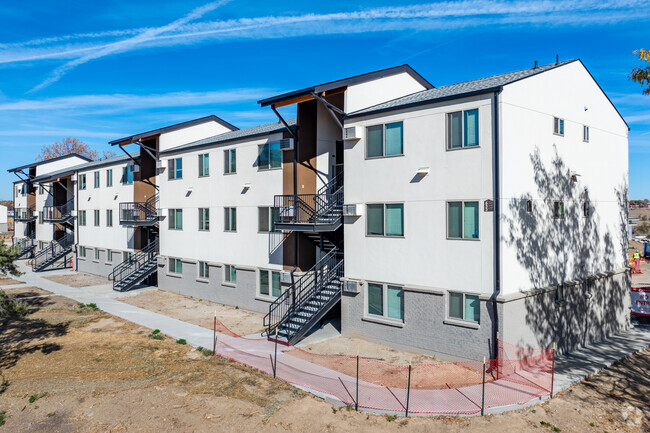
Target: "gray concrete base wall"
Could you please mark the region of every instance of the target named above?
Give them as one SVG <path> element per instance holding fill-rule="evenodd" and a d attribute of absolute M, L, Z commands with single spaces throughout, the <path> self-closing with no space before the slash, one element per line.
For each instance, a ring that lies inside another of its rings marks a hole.
<path fill-rule="evenodd" d="M 223 273 L 224 266 L 209 264 L 209 277 L 206 281 L 198 279 L 198 263 L 191 261 L 182 261 L 182 275 L 168 273 L 169 260 L 166 260 L 165 265 L 158 268 L 158 288 L 193 297 L 227 305 L 235 306 L 262 313 L 267 313 L 271 301 L 262 300 L 257 296 L 257 272 L 253 269 L 247 269 L 237 268 L 237 282 L 235 286 L 224 282 Z"/>
<path fill-rule="evenodd" d="M 106 277 L 112 272 L 113 268 L 123 261 L 123 251 L 113 250 L 113 261 L 107 261 L 107 250 L 99 248 L 99 260 L 95 260 L 95 247 L 86 247 L 86 257 L 78 257 L 76 270 L 80 272 Z"/>
<path fill-rule="evenodd" d="M 588 283 L 584 282 L 564 288 L 564 301 L 556 301 L 556 289 L 548 290 L 507 302 L 503 303 L 502 328 L 501 338 L 509 343 L 527 347 L 540 348 L 551 348 L 555 341 L 559 352 L 564 353 L 573 351 L 580 347 L 601 341 L 607 336 L 625 331 L 630 328 L 630 293 L 631 281 L 628 271 L 598 278 Z"/>

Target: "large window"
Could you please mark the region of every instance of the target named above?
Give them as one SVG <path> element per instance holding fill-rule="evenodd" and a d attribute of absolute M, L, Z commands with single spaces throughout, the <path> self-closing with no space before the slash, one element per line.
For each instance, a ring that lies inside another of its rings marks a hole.
<path fill-rule="evenodd" d="M 107 227 L 112 227 L 113 225 L 113 210 L 109 209 L 107 210 L 106 211 L 106 223 Z"/>
<path fill-rule="evenodd" d="M 183 230 L 183 209 L 169 209 L 169 230 Z"/>
<path fill-rule="evenodd" d="M 122 184 L 126 184 L 128 185 L 133 184 L 134 176 L 133 165 L 127 165 L 127 166 L 123 168 L 123 170 L 121 182 Z"/>
<path fill-rule="evenodd" d="M 397 122 L 388 124 L 371 126 L 366 129 L 366 156 L 369 158 L 398 155 L 403 154 L 403 122 Z"/>
<path fill-rule="evenodd" d="M 95 172 L 94 173 L 94 188 L 99 188 L 100 186 L 100 173 L 101 172 L 97 171 Z"/>
<path fill-rule="evenodd" d="M 235 266 L 231 265 L 224 265 L 224 281 L 228 283 L 236 284 L 237 279 Z"/>
<path fill-rule="evenodd" d="M 229 149 L 224 151 L 224 173 L 229 174 L 236 173 L 236 149 Z"/>
<path fill-rule="evenodd" d="M 199 177 L 205 177 L 209 176 L 209 154 L 205 153 L 207 154 L 202 154 L 198 155 L 199 173 Z"/>
<path fill-rule="evenodd" d="M 404 204 L 367 204 L 367 235 L 372 236 L 404 236 Z"/>
<path fill-rule="evenodd" d="M 259 146 L 258 169 L 267 169 L 280 168 L 282 163 L 282 151 L 280 148 L 280 142 L 274 142 L 270 143 L 267 143 Z"/>
<path fill-rule="evenodd" d="M 94 226 L 100 226 L 100 210 L 94 210 Z"/>
<path fill-rule="evenodd" d="M 182 263 L 181 259 L 175 258 L 169 258 L 169 273 L 178 274 L 182 274 Z"/>
<path fill-rule="evenodd" d="M 478 109 L 460 111 L 447 114 L 447 149 L 458 149 L 468 147 L 479 146 L 479 118 Z"/>
<path fill-rule="evenodd" d="M 169 168 L 168 177 L 170 180 L 177 179 L 181 179 L 182 177 L 182 158 L 177 158 L 173 159 L 169 159 Z"/>
<path fill-rule="evenodd" d="M 563 201 L 554 201 L 553 204 L 553 218 L 556 219 L 563 219 L 564 217 L 564 205 Z"/>
<path fill-rule="evenodd" d="M 224 231 L 237 231 L 237 223 L 236 208 L 232 208 L 226 207 L 224 210 Z"/>
<path fill-rule="evenodd" d="M 112 187 L 113 183 L 113 170 L 111 169 L 107 169 L 106 172 L 106 186 L 108 187 Z"/>
<path fill-rule="evenodd" d="M 382 317 L 404 321 L 404 295 L 401 287 L 384 284 L 374 283 L 368 283 L 367 290 L 367 311 L 369 315 Z"/>
<path fill-rule="evenodd" d="M 277 214 L 278 209 L 273 207 L 258 207 L 258 232 L 279 232 L 275 229 L 274 220 Z"/>
<path fill-rule="evenodd" d="M 80 210 L 78 213 L 78 221 L 80 226 L 86 226 L 86 211 L 84 210 Z"/>
<path fill-rule="evenodd" d="M 199 230 L 204 231 L 209 231 L 210 221 L 209 208 L 200 208 L 198 209 L 199 213 Z"/>
<path fill-rule="evenodd" d="M 79 189 L 84 190 L 86 189 L 86 174 L 80 174 L 79 177 Z"/>
<path fill-rule="evenodd" d="M 564 119 L 554 117 L 553 130 L 554 134 L 562 136 L 564 136 Z"/>
<path fill-rule="evenodd" d="M 198 266 L 199 273 L 198 277 L 201 279 L 209 279 L 209 266 L 207 262 L 199 261 Z"/>
<path fill-rule="evenodd" d="M 259 272 L 259 291 L 260 295 L 267 296 L 278 297 L 281 293 L 281 280 L 279 271 L 261 270 Z"/>
<path fill-rule="evenodd" d="M 448 317 L 454 319 L 464 320 L 479 323 L 480 321 L 480 305 L 479 296 L 462 293 L 449 292 L 448 297 Z"/>
<path fill-rule="evenodd" d="M 448 238 L 471 239 L 479 239 L 479 201 L 455 201 L 447 203 L 448 211 L 447 221 L 448 229 Z"/>

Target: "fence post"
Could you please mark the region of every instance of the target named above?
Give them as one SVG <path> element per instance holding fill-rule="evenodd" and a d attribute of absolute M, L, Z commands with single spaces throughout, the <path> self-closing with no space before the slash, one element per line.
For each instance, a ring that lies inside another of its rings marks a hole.
<path fill-rule="evenodd" d="M 410 394 L 411 371 L 411 365 L 412 357 L 409 361 L 408 372 L 407 392 L 406 405 L 405 412 L 405 416 L 408 417 L 409 404 Z"/>
<path fill-rule="evenodd" d="M 213 355 L 217 356 L 216 355 L 216 343 L 217 339 L 216 334 L 216 321 L 217 315 L 216 308 L 214 312 L 213 329 Z"/>
<path fill-rule="evenodd" d="M 556 348 L 556 344 L 554 341 L 553 345 L 552 354 L 552 375 L 551 382 L 550 397 L 551 399 L 553 395 L 554 379 L 555 359 Z"/>
<path fill-rule="evenodd" d="M 356 390 L 355 407 L 355 411 L 358 411 L 358 407 L 359 389 L 359 349 L 357 350 L 356 369 Z"/>
<path fill-rule="evenodd" d="M 496 357 L 496 361 L 497 367 L 496 365 L 497 380 L 499 379 L 500 367 L 500 355 L 499 338 L 499 334 L 498 330 L 496 334 L 497 340 L 497 346 L 496 344 L 497 351 L 495 359 Z"/>
<path fill-rule="evenodd" d="M 273 373 L 273 377 L 276 378 L 277 360 L 277 342 L 278 328 L 276 325 L 275 332 L 274 352 L 274 358 Z"/>
<path fill-rule="evenodd" d="M 481 412 L 481 416 L 485 415 L 484 414 L 484 407 L 485 389 L 485 385 L 486 365 L 486 358 L 484 355 L 483 366 L 482 386 L 482 393 Z"/>

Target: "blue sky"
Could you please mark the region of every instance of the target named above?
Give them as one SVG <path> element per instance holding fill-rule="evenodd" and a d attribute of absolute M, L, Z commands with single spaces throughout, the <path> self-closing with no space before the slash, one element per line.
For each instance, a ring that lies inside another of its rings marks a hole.
<path fill-rule="evenodd" d="M 33 161 L 41 146 L 73 135 L 99 150 L 108 149 L 109 140 L 214 113 L 241 128 L 277 120 L 270 109 L 261 109 L 255 101 L 275 94 L 407 62 L 436 86 L 444 85 L 532 66 L 535 59 L 542 64 L 554 62 L 556 53 L 562 59 L 581 58 L 630 124 L 630 199 L 650 198 L 650 180 L 645 171 L 650 164 L 650 96 L 641 96 L 641 87 L 627 79 L 628 72 L 640 63 L 631 52 L 641 47 L 650 48 L 650 11 L 645 0 L 581 0 L 516 2 L 475 0 L 429 3 L 390 0 L 360 1 L 315 1 L 267 2 L 239 0 L 210 2 L 205 0 L 163 1 L 136 0 L 68 1 L 32 0 L 28 2 L 3 2 L 0 6 L 0 170 L 0 199 L 12 198 L 11 184 L 16 178 L 5 169 Z"/>

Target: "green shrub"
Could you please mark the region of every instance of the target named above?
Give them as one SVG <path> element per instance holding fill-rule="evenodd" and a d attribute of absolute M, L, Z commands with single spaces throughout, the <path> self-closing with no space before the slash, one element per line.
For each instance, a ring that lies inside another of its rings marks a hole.
<path fill-rule="evenodd" d="M 0 318 L 20 318 L 25 317 L 28 313 L 28 306 L 26 302 L 21 300 L 16 300 L 15 296 L 6 294 L 6 292 L 0 289 Z"/>
<path fill-rule="evenodd" d="M 178 339 L 180 340 L 176 340 L 176 342 L 177 344 L 186 345 L 187 343 L 185 339 Z"/>
<path fill-rule="evenodd" d="M 0 426 L 4 425 L 6 421 L 6 411 L 0 411 Z"/>

